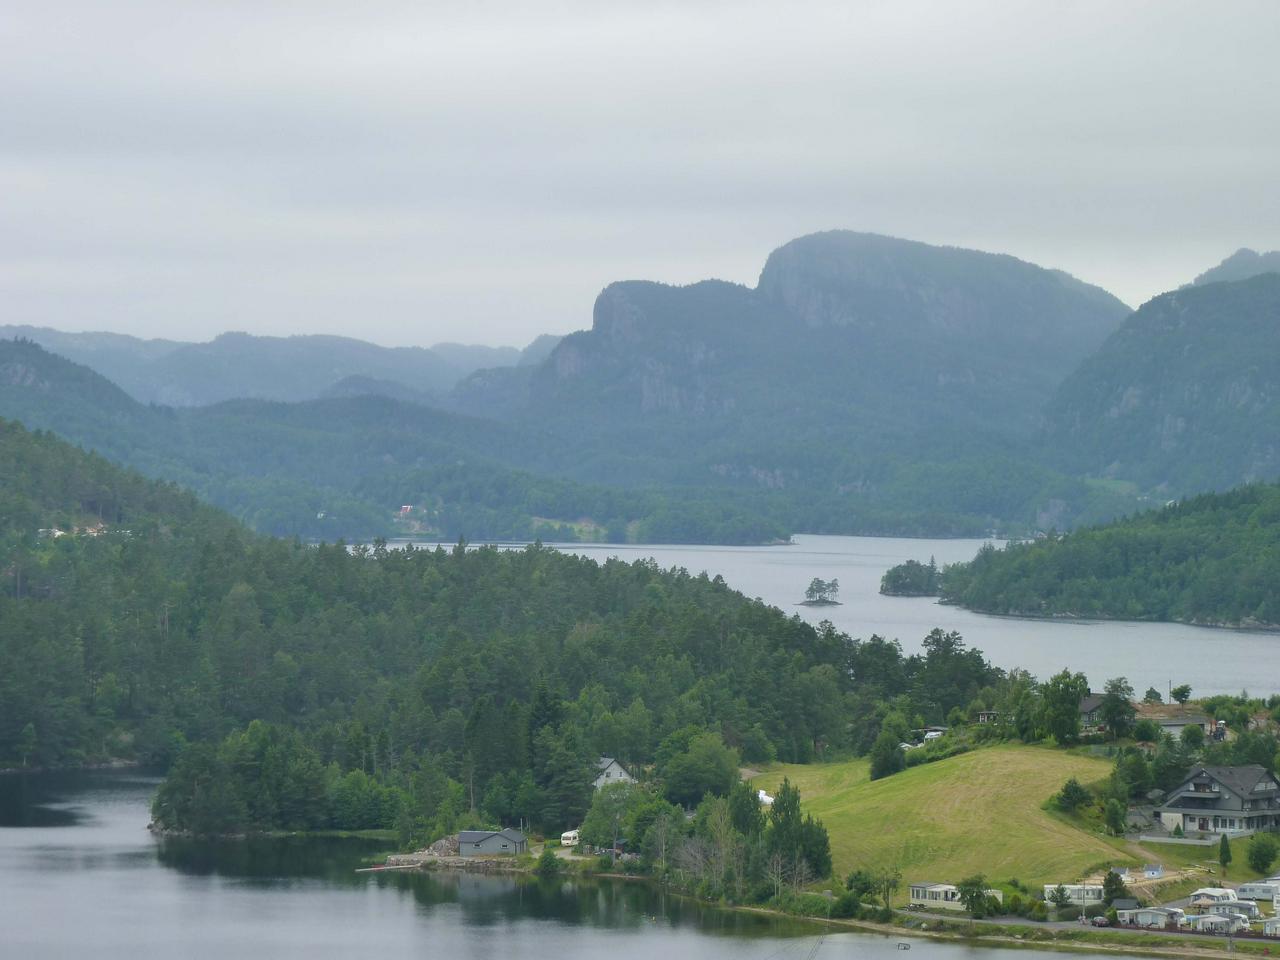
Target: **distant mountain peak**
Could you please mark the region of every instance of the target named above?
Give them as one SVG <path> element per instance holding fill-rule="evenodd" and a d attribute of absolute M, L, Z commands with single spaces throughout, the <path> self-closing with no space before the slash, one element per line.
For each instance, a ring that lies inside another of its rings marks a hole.
<path fill-rule="evenodd" d="M 1280 250 L 1261 253 L 1250 248 L 1242 247 L 1226 258 L 1222 262 L 1197 276 L 1192 282 L 1193 287 L 1211 283 L 1243 280 L 1264 273 L 1280 272 Z"/>

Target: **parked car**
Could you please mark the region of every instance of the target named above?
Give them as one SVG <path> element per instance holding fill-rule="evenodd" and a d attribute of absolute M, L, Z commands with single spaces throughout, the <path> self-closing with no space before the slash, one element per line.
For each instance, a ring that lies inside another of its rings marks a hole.
<path fill-rule="evenodd" d="M 1106 927 L 1111 925 L 1110 920 L 1105 916 L 1099 916 L 1092 918 L 1092 925 L 1096 927 Z"/>

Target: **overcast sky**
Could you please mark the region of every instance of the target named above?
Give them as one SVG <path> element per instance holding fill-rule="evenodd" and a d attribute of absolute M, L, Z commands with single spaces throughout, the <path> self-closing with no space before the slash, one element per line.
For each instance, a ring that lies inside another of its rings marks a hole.
<path fill-rule="evenodd" d="M 0 321 L 203 340 L 222 331 L 344 333 L 388 344 L 525 343 L 537 334 L 589 327 L 593 297 L 610 280 L 642 278 L 681 283 L 712 276 L 753 285 L 769 251 L 792 237 L 837 226 L 1013 254 L 1102 285 L 1133 305 L 1189 279 L 1239 247 L 1280 248 L 1280 3 L 972 2 L 697 3 L 357 2 L 6 0 L 0 13 Z"/>

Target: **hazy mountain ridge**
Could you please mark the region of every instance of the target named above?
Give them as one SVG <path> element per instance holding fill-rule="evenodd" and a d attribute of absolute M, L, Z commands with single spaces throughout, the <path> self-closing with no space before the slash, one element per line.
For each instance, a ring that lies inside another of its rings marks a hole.
<path fill-rule="evenodd" d="M 610 283 L 594 302 L 592 329 L 531 344 L 524 357 L 547 350 L 544 361 L 475 372 L 449 394 L 449 415 L 432 408 L 431 396 L 392 377 L 355 374 L 314 385 L 327 399 L 293 404 L 238 400 L 185 412 L 152 412 L 180 423 L 180 466 L 156 473 L 196 484 L 208 470 L 236 489 L 233 509 L 253 506 L 256 484 L 284 484 L 271 498 L 275 514 L 324 499 L 296 491 L 322 488 L 347 495 L 374 479 L 381 510 L 406 471 L 441 479 L 444 465 L 472 463 L 528 472 L 529 476 L 485 485 L 502 492 L 556 478 L 592 487 L 573 491 L 579 502 L 605 506 L 611 528 L 626 513 L 597 490 L 662 491 L 678 504 L 735 503 L 780 527 L 815 532 L 960 535 L 1096 521 L 1137 506 L 1137 496 L 1091 485 L 1045 465 L 1035 444 L 1041 407 L 1070 368 L 1118 327 L 1128 308 L 1101 289 L 1009 256 L 942 247 L 838 230 L 797 239 L 772 253 L 755 288 L 711 279 L 683 287 L 639 280 Z M 222 337 L 224 366 L 250 337 Z M 704 514 L 686 513 L 698 530 L 709 530 Z M 93 442 L 84 428 L 72 439 Z M 191 353 L 190 362 L 218 366 Z M 327 338 L 303 338 L 323 348 Z"/>
<path fill-rule="evenodd" d="M 582 450 L 533 428 L 488 421 L 371 393 L 292 403 L 245 398 L 202 407 L 168 408 L 140 404 L 95 372 L 26 341 L 0 341 L 0 415 L 49 431 L 152 476 L 182 483 L 256 529 L 291 537 L 364 539 L 397 533 L 492 539 L 644 538 L 704 542 L 762 542 L 785 536 L 786 529 L 765 505 L 749 505 L 718 492 L 678 490 L 622 490 L 583 485 L 563 474 L 582 459 Z M 413 505 L 413 516 L 392 523 L 400 505 Z"/>
<path fill-rule="evenodd" d="M 612 283 L 596 299 L 591 330 L 566 336 L 522 388 L 512 375 L 484 373 L 454 390 L 458 406 L 496 407 L 484 394 L 507 395 L 508 417 L 562 416 L 567 430 L 593 414 L 609 421 L 648 416 L 742 416 L 776 410 L 769 380 L 786 377 L 800 405 L 836 406 L 865 419 L 868 405 L 901 407 L 904 397 L 887 405 L 880 390 L 895 383 L 928 394 L 906 397 L 917 423 L 929 419 L 928 405 L 959 403 L 1008 413 L 1052 392 L 1044 380 L 1064 376 L 1117 326 L 1129 308 L 1100 289 L 1008 256 L 940 247 L 868 234 L 834 231 L 793 240 L 769 255 L 756 289 L 712 280 L 681 287 L 642 281 Z M 584 414 L 583 401 L 589 395 L 600 413 Z"/>
<path fill-rule="evenodd" d="M 1199 286 L 1211 283 L 1240 281 L 1263 273 L 1280 272 L 1280 251 L 1272 251 L 1261 253 L 1248 248 L 1241 248 L 1214 267 L 1197 276 L 1192 282 L 1191 286 Z"/>
<path fill-rule="evenodd" d="M 1244 280 L 1188 287 L 1156 297 L 1140 308 L 1059 389 L 1046 414 L 1048 439 L 1059 462 L 1066 468 L 1098 476 L 1124 479 L 1178 493 L 1217 489 L 1280 476 L 1280 274 L 1266 272 Z"/>
<path fill-rule="evenodd" d="M 906 485 L 907 465 L 962 462 L 1021 455 L 1038 425 L 1038 410 L 1064 375 L 1119 325 L 1128 308 L 1103 290 L 1011 257 L 938 247 L 874 235 L 838 231 L 796 239 L 770 255 L 757 288 L 711 280 L 681 287 L 639 280 L 612 283 L 596 298 L 591 329 L 570 335 L 533 371 L 491 370 L 471 376 L 450 394 L 454 409 L 537 425 L 559 436 L 599 440 L 593 457 L 582 465 L 582 479 L 615 484 L 625 477 L 766 489 L 806 490 L 821 495 L 835 518 L 865 511 Z M 956 493 L 937 490 L 920 509 L 955 510 Z M 1028 502 L 1054 480 L 1046 475 L 1021 490 Z M 969 516 L 1000 515 L 980 507 Z"/>
<path fill-rule="evenodd" d="M 353 378 L 382 383 L 382 391 L 394 392 L 393 383 L 427 399 L 450 390 L 459 380 L 484 367 L 516 366 L 526 355 L 517 348 L 442 343 L 432 347 L 383 347 L 353 338 L 322 335 L 275 337 L 229 332 L 203 343 L 147 339 L 102 332 L 69 333 L 41 327 L 2 326 L 0 336 L 30 339 L 51 351 L 92 368 L 142 402 L 174 406 L 200 406 L 240 398 L 298 401 L 318 398 L 335 385 Z M 547 343 L 541 336 L 528 347 L 534 357 L 546 354 Z M 339 392 L 354 392 L 348 383 Z"/>

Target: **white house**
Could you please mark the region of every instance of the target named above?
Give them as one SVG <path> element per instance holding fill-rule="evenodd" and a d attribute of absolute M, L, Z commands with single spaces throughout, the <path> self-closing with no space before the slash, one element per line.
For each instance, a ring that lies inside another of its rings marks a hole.
<path fill-rule="evenodd" d="M 1160 864 L 1145 864 L 1143 868 L 1143 874 L 1145 879 L 1160 879 L 1164 874 L 1163 866 Z"/>
<path fill-rule="evenodd" d="M 917 908 L 932 909 L 964 910 L 965 906 L 960 899 L 957 886 L 949 883 L 920 882 L 909 884 L 910 905 Z M 992 897 L 1003 903 L 1003 892 L 995 889 L 989 889 L 985 891 L 988 897 Z"/>
<path fill-rule="evenodd" d="M 635 780 L 616 759 L 601 756 L 597 763 L 598 773 L 593 785 L 597 789 L 607 784 L 621 782 L 634 784 Z"/>
<path fill-rule="evenodd" d="M 1067 895 L 1069 903 L 1081 906 L 1086 906 L 1104 902 L 1103 888 L 1102 884 L 1061 884 Z M 1046 901 L 1053 902 L 1054 895 L 1059 885 L 1055 884 L 1044 884 L 1044 897 Z"/>
<path fill-rule="evenodd" d="M 1280 937 L 1280 917 L 1275 917 L 1264 921 L 1262 925 L 1262 931 L 1264 936 L 1275 937 Z"/>

